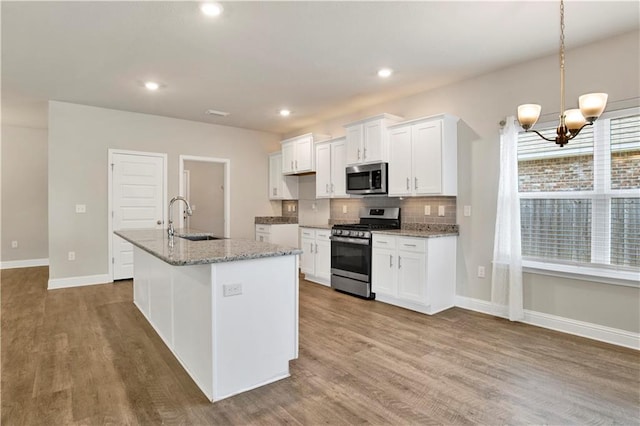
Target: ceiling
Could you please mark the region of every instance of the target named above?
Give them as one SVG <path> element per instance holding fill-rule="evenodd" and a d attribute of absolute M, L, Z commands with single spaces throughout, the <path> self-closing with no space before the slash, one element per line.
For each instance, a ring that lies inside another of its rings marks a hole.
<path fill-rule="evenodd" d="M 118 2 L 2 2 L 2 122 L 8 124 L 46 128 L 48 99 L 240 127 L 284 134 L 325 119 L 354 112 L 384 101 L 444 85 L 558 51 L 559 5 L 556 1 L 520 1 L 328 2 L 223 2 L 225 13 L 216 19 L 203 16 L 197 2 Z M 566 44 L 568 49 L 639 28 L 640 4 L 636 1 L 566 1 Z M 380 79 L 375 72 L 384 65 L 396 71 L 389 79 Z M 163 87 L 151 93 L 142 87 L 145 80 L 159 81 Z M 225 118 L 204 114 L 209 108 L 231 113 Z M 293 112 L 289 118 L 278 117 L 277 110 L 287 107 Z"/>

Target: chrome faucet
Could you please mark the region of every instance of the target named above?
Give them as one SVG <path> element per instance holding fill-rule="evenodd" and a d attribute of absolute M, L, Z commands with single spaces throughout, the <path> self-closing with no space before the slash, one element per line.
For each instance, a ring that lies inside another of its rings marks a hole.
<path fill-rule="evenodd" d="M 167 230 L 170 242 L 171 243 L 173 239 L 174 234 L 174 230 L 172 214 L 172 207 L 175 201 L 183 201 L 186 205 L 186 212 L 188 216 L 191 216 L 193 212 L 191 207 L 188 201 L 184 197 L 180 196 L 176 196 L 170 200 L 169 207 L 169 222 Z"/>

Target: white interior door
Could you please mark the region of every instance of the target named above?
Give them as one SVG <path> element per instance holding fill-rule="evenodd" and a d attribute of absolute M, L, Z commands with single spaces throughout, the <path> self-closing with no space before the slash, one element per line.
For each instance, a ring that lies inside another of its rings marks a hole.
<path fill-rule="evenodd" d="M 115 153 L 112 157 L 112 224 L 113 230 L 131 229 L 162 229 L 164 222 L 165 188 L 165 159 L 163 155 L 153 155 Z M 116 235 L 112 233 L 113 280 L 133 278 L 133 246 Z"/>

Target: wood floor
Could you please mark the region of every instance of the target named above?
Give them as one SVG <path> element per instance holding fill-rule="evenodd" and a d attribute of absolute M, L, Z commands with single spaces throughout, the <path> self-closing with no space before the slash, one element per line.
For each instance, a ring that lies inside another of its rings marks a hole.
<path fill-rule="evenodd" d="M 2 334 L 1 425 L 185 424 L 189 425 L 262 424 L 390 424 L 394 425 L 465 424 L 551 424 L 574 425 L 599 424 L 640 424 L 640 356 L 639 352 L 455 308 L 431 317 L 391 306 L 347 296 L 316 284 L 300 281 L 300 358 L 291 363 L 292 377 L 213 404 L 207 401 L 132 303 L 132 282 L 47 291 L 48 268 L 2 270 L 1 282 Z"/>

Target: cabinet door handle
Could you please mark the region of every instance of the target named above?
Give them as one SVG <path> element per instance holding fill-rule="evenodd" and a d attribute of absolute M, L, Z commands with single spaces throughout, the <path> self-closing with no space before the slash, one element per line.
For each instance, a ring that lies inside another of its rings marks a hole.
<path fill-rule="evenodd" d="M 388 242 L 386 241 L 377 241 L 378 243 L 383 244 L 388 244 Z"/>
<path fill-rule="evenodd" d="M 330 192 L 329 189 L 329 185 L 327 182 L 326 187 L 326 192 L 329 193 Z"/>
<path fill-rule="evenodd" d="M 410 180 L 408 176 L 406 179 L 406 189 L 409 190 L 410 188 Z"/>
<path fill-rule="evenodd" d="M 393 257 L 392 255 L 389 255 L 390 261 L 390 268 L 394 267 L 393 266 L 393 261 L 392 263 Z"/>
<path fill-rule="evenodd" d="M 318 253 L 318 246 L 316 242 L 315 247 L 315 253 Z"/>
<path fill-rule="evenodd" d="M 273 196 L 276 196 L 277 194 L 277 188 L 273 188 Z"/>
<path fill-rule="evenodd" d="M 334 185 L 335 184 L 331 183 L 331 187 L 330 192 L 333 193 L 334 193 Z"/>
<path fill-rule="evenodd" d="M 368 148 L 364 147 L 363 152 L 363 159 L 366 159 L 367 155 L 367 149 Z"/>
<path fill-rule="evenodd" d="M 404 246 L 409 247 L 416 247 L 416 245 L 414 244 L 405 244 L 407 243 L 403 244 Z"/>
<path fill-rule="evenodd" d="M 418 180 L 416 176 L 414 179 L 414 184 L 416 191 L 418 188 Z"/>
<path fill-rule="evenodd" d="M 294 163 L 292 159 L 291 164 L 291 170 L 294 170 Z"/>
<path fill-rule="evenodd" d="M 398 259 L 398 269 L 402 268 L 401 267 L 401 256 L 399 256 Z"/>
<path fill-rule="evenodd" d="M 310 253 L 313 253 L 313 243 L 310 243 Z"/>
<path fill-rule="evenodd" d="M 262 242 L 264 241 L 264 237 L 263 236 L 259 236 L 259 241 Z"/>
<path fill-rule="evenodd" d="M 358 148 L 357 153 L 357 159 L 360 160 L 360 156 L 361 150 L 362 149 Z"/>

